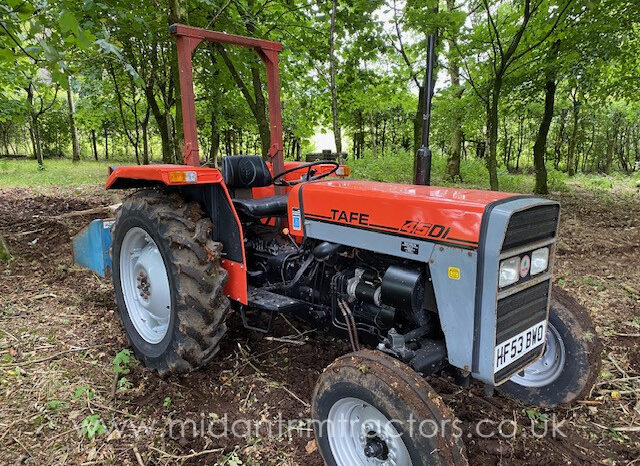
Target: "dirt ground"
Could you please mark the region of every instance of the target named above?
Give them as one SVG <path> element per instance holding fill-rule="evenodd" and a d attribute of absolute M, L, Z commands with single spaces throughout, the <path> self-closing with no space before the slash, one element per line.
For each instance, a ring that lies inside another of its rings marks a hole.
<path fill-rule="evenodd" d="M 160 378 L 139 365 L 120 364 L 131 371 L 114 384 L 114 357 L 128 345 L 119 324 L 111 283 L 73 265 L 70 238 L 97 215 L 69 216 L 72 212 L 118 203 L 118 194 L 104 193 L 99 187 L 79 190 L 46 190 L 0 189 L 0 230 L 15 258 L 0 265 L 0 462 L 6 464 L 289 464 L 322 465 L 306 420 L 314 384 L 323 368 L 349 348 L 344 344 L 317 334 L 298 322 L 279 321 L 274 340 L 243 329 L 236 315 L 231 318 L 230 329 L 218 357 L 208 368 L 183 378 Z M 464 390 L 441 378 L 428 379 L 462 422 L 470 464 L 591 464 L 630 465 L 640 463 L 640 194 L 631 190 L 585 191 L 574 187 L 570 193 L 553 195 L 563 203 L 556 281 L 588 309 L 603 343 L 602 372 L 589 398 L 571 407 L 553 410 L 534 409 L 497 395 L 488 399 L 479 385 Z M 220 437 L 222 427 L 242 418 L 254 422 L 276 419 L 295 420 L 269 435 L 237 429 L 237 436 Z M 495 430 L 502 421 L 505 435 L 483 438 L 474 428 L 484 418 L 492 422 L 485 430 Z M 539 434 L 552 419 L 562 424 L 563 435 L 531 435 L 532 422 Z M 191 419 L 184 433 L 176 432 L 174 421 Z M 300 339 L 299 345 L 276 341 L 285 335 Z"/>

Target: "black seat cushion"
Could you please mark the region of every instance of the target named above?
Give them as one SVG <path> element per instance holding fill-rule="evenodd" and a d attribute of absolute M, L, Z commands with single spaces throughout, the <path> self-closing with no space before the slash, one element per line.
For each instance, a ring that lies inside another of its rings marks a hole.
<path fill-rule="evenodd" d="M 237 211 L 252 218 L 279 217 L 284 217 L 287 213 L 287 195 L 275 195 L 271 196 L 253 199 L 242 199 L 234 198 L 232 201 Z"/>
<path fill-rule="evenodd" d="M 273 182 L 271 174 L 264 160 L 260 156 L 238 155 L 233 156 L 227 156 L 222 158 L 222 174 L 226 185 L 230 188 L 248 188 L 270 186 Z"/>

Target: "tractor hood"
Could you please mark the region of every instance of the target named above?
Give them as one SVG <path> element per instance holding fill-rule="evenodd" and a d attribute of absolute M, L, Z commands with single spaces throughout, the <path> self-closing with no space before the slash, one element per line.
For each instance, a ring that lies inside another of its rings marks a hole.
<path fill-rule="evenodd" d="M 298 185 L 289 195 L 289 222 L 292 234 L 302 236 L 310 222 L 320 222 L 417 239 L 470 249 L 477 248 L 483 214 L 488 204 L 517 195 L 507 193 L 479 190 L 386 183 L 352 180 L 328 180 Z"/>

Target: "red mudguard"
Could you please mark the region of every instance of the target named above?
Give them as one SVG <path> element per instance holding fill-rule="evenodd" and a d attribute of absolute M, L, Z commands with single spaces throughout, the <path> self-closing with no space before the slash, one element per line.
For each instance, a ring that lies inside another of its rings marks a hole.
<path fill-rule="evenodd" d="M 176 186 L 219 184 L 222 188 L 238 226 L 238 229 L 242 237 L 242 226 L 236 212 L 220 171 L 212 168 L 181 165 L 148 165 L 144 166 L 119 166 L 110 171 L 106 184 L 107 189 L 129 188 L 161 185 Z M 229 278 L 225 288 L 225 294 L 231 299 L 246 305 L 248 301 L 247 291 L 246 260 L 243 237 L 240 241 L 242 250 L 242 263 L 225 259 L 221 260 L 221 266 L 227 270 Z"/>

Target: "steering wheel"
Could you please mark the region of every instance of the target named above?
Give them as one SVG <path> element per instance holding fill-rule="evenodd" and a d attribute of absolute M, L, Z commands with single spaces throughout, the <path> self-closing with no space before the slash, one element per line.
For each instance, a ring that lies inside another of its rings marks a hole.
<path fill-rule="evenodd" d="M 340 164 L 334 161 L 315 161 L 302 164 L 283 171 L 273 177 L 273 184 L 277 186 L 291 186 L 299 184 L 303 182 L 314 181 L 324 178 L 336 172 L 340 166 Z M 288 174 L 302 169 L 307 169 L 306 175 L 302 178 L 298 180 L 293 180 L 289 181 L 284 179 L 283 177 Z M 319 165 L 323 165 L 326 164 L 334 165 L 330 171 L 317 174 L 312 174 L 312 167 Z"/>

